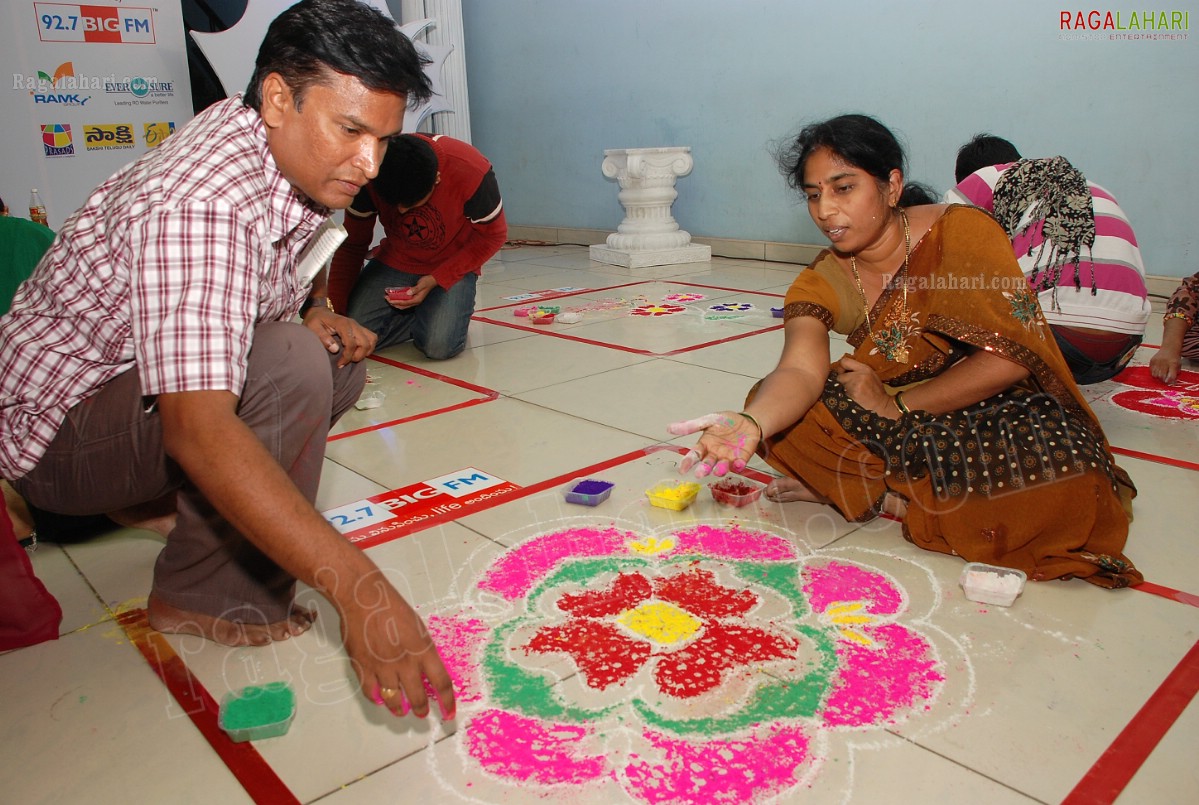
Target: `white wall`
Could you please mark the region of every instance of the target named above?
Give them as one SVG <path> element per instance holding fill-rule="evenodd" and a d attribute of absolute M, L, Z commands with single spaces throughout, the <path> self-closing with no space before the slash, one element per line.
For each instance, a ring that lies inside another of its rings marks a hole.
<path fill-rule="evenodd" d="M 773 166 L 771 145 L 810 121 L 850 111 L 874 114 L 901 136 L 909 148 L 910 178 L 943 190 L 952 185 L 955 150 L 975 133 L 984 130 L 1012 139 L 1027 157 L 1064 154 L 1091 179 L 1113 191 L 1133 222 L 1151 275 L 1184 276 L 1199 270 L 1195 256 L 1196 133 L 1199 123 L 1199 1 L 1135 8 L 1186 12 L 1189 28 L 1183 41 L 1062 40 L 1060 5 L 1034 0 L 983 3 L 929 0 L 885 4 L 870 0 L 462 0 L 473 141 L 496 165 L 510 222 L 519 225 L 614 229 L 622 217 L 615 186 L 599 172 L 604 148 L 690 145 L 696 170 L 679 181 L 675 217 L 692 235 L 820 244 L 821 238 Z"/>

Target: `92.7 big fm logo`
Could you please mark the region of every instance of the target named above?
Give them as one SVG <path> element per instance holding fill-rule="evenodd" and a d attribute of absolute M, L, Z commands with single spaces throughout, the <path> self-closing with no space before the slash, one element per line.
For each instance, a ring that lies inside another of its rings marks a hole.
<path fill-rule="evenodd" d="M 39 37 L 43 42 L 95 42 L 125 44 L 156 44 L 153 9 L 138 7 L 118 7 L 35 2 L 33 6 L 38 25 Z"/>

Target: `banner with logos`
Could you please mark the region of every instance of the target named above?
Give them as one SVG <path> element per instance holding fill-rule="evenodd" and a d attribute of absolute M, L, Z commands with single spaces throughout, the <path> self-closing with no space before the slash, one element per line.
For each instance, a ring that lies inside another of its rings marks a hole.
<path fill-rule="evenodd" d="M 126 164 L 158 145 L 193 116 L 181 5 L 176 3 L 138 5 L 138 0 L 95 0 L 87 4 L 8 0 L 0 11 L 0 64 L 8 85 L 0 96 L 0 134 L 3 144 L 0 161 L 0 194 L 14 216 L 28 217 L 30 189 L 37 187 L 48 209 L 49 225 L 55 230 L 79 207 L 94 188 Z"/>

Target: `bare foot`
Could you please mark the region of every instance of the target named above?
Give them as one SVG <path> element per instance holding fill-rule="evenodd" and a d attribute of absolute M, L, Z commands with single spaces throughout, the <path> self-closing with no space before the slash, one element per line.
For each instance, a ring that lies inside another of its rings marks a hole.
<path fill-rule="evenodd" d="M 185 611 L 166 604 L 151 593 L 147 605 L 148 621 L 151 628 L 163 633 L 196 635 L 226 646 L 261 646 L 300 635 L 311 627 L 317 616 L 316 611 L 293 606 L 290 616 L 285 620 L 267 624 L 253 624 L 231 621 L 200 613 Z"/>
<path fill-rule="evenodd" d="M 770 482 L 764 491 L 764 495 L 770 500 L 781 503 L 794 502 L 805 502 L 828 503 L 828 499 L 814 493 L 798 480 L 788 477 L 780 477 Z"/>
<path fill-rule="evenodd" d="M 898 520 L 903 520 L 906 514 L 908 503 L 905 499 L 893 492 L 887 492 L 884 497 L 882 507 L 883 514 L 890 516 Z"/>
<path fill-rule="evenodd" d="M 176 504 L 175 493 L 172 492 L 162 498 L 116 511 L 106 513 L 107 517 L 121 526 L 152 531 L 166 538 L 174 527 L 176 519 Z"/>
<path fill-rule="evenodd" d="M 29 537 L 34 531 L 33 519 L 24 500 L 8 482 L 0 480 L 0 484 L 2 488 L 5 507 L 16 536 L 20 540 Z"/>

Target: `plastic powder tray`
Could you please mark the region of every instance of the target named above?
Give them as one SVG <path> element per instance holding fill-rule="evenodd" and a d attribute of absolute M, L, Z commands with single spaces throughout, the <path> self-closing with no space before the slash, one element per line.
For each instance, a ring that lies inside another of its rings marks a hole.
<path fill-rule="evenodd" d="M 1015 599 L 1023 590 L 1026 580 L 1026 574 L 1021 570 L 975 562 L 965 564 L 959 581 L 967 598 L 972 601 L 1007 607 L 1012 605 Z"/>
<path fill-rule="evenodd" d="M 646 494 L 651 504 L 658 507 L 679 511 L 688 507 L 696 499 L 701 485 L 693 482 L 667 482 L 659 483 L 647 490 Z"/>
<path fill-rule="evenodd" d="M 530 314 L 529 318 L 532 324 L 544 326 L 552 324 L 555 319 L 555 314 L 539 311 Z"/>
<path fill-rule="evenodd" d="M 249 686 L 237 691 L 231 691 L 223 697 L 219 710 L 219 725 L 234 742 L 266 739 L 283 735 L 288 731 L 296 712 L 296 701 L 294 692 L 287 682 L 275 682 L 260 686 Z"/>
<path fill-rule="evenodd" d="M 771 310 L 772 317 L 777 318 L 784 318 L 784 308 L 780 307 L 772 307 Z"/>
<path fill-rule="evenodd" d="M 609 497 L 614 487 L 614 483 L 593 479 L 587 479 L 574 482 L 565 489 L 565 498 L 567 502 L 591 506 L 597 505 Z"/>
<path fill-rule="evenodd" d="M 708 488 L 714 500 L 719 504 L 740 507 L 753 503 L 760 497 L 765 487 L 751 480 L 740 478 L 730 478 L 711 484 Z"/>
<path fill-rule="evenodd" d="M 531 314 L 537 310 L 537 306 L 527 306 L 525 307 L 517 307 L 513 309 L 513 316 L 527 318 Z"/>

